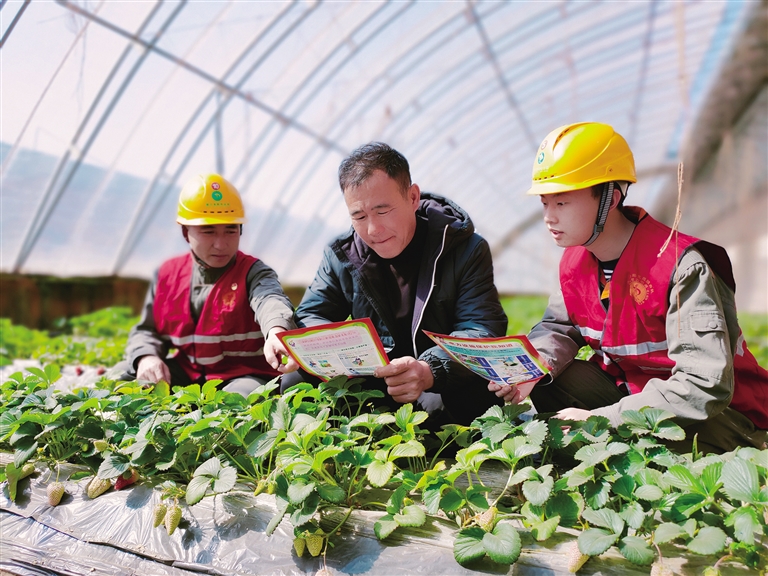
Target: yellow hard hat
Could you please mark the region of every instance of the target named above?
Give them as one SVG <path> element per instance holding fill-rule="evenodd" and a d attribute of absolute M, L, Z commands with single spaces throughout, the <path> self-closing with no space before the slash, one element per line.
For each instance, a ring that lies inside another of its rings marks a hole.
<path fill-rule="evenodd" d="M 526 194 L 533 195 L 553 194 L 588 188 L 596 184 L 617 181 L 637 183 L 633 155 L 627 143 L 610 125 L 593 122 L 584 122 L 562 126 L 550 132 L 542 142 L 534 160 L 532 178 L 532 185 Z"/>
<path fill-rule="evenodd" d="M 231 183 L 218 174 L 205 174 L 195 176 L 186 183 L 181 191 L 178 203 L 177 222 L 184 225 L 242 224 L 246 222 L 242 201 L 238 191 Z"/>

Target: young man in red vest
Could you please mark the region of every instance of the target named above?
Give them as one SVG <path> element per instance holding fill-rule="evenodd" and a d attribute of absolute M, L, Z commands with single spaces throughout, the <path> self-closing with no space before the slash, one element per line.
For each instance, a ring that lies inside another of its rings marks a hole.
<path fill-rule="evenodd" d="M 686 432 L 686 441 L 671 446 L 680 451 L 689 451 L 695 434 L 700 452 L 727 452 L 739 446 L 765 447 L 768 424 L 768 374 L 748 350 L 737 321 L 731 265 L 724 248 L 675 231 L 651 218 L 643 209 L 623 205 L 628 185 L 637 181 L 632 153 L 624 139 L 606 124 L 581 123 L 558 128 L 545 137 L 534 160 L 532 187 L 527 194 L 541 196 L 545 223 L 557 245 L 566 249 L 560 263 L 560 290 L 551 297 L 542 321 L 531 330 L 529 339 L 553 367 L 552 373 L 534 387 L 531 398 L 538 412 L 556 412 L 561 419 L 584 420 L 591 415 L 605 416 L 615 426 L 622 423 L 621 412 L 649 406 L 670 411 Z M 492 384 L 488 386 L 507 401 L 521 401 L 513 389 Z M 578 350 L 588 344 L 595 352 L 589 362 L 575 359 Z"/>
<path fill-rule="evenodd" d="M 276 335 L 285 330 L 295 328 L 292 305 L 282 289 L 275 272 L 260 260 L 239 251 L 239 242 L 245 217 L 241 198 L 235 187 L 218 174 L 196 176 L 184 186 L 180 194 L 177 221 L 191 252 L 164 262 L 148 292 L 141 320 L 130 334 L 126 353 L 129 364 L 137 380 L 155 382 L 162 380 L 175 386 L 221 378 L 225 390 L 247 395 L 258 386 L 285 372 L 295 370 L 298 366 L 288 355 Z M 178 350 L 174 356 L 166 357 L 170 347 Z M 288 358 L 287 364 L 280 363 L 283 356 Z"/>

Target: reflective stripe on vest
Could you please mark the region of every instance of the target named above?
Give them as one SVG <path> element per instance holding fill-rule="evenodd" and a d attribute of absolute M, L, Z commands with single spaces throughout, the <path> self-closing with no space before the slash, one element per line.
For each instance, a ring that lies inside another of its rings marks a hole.
<path fill-rule="evenodd" d="M 190 362 L 205 365 L 209 365 L 217 363 L 223 360 L 225 356 L 234 357 L 250 357 L 263 356 L 263 349 L 259 349 L 258 351 L 225 351 L 218 355 L 210 357 L 200 357 L 188 356 Z"/>
<path fill-rule="evenodd" d="M 257 340 L 263 338 L 263 333 L 259 331 L 241 334 L 219 335 L 203 335 L 193 334 L 185 337 L 169 336 L 163 336 L 164 339 L 168 339 L 176 346 L 182 346 L 190 344 L 213 344 L 223 342 L 228 342 L 252 340 Z"/>
<path fill-rule="evenodd" d="M 668 348 L 666 340 L 659 342 L 648 341 L 630 345 L 614 346 L 601 346 L 599 350 L 611 354 L 621 356 L 637 356 L 662 351 L 666 352 Z M 583 337 L 594 340 L 599 344 L 601 342 L 603 335 L 602 331 L 598 331 L 588 327 L 576 326 Z"/>

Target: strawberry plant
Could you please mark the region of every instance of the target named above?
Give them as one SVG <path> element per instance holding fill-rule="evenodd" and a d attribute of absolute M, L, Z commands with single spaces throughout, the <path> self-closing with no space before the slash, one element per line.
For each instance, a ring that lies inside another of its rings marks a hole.
<path fill-rule="evenodd" d="M 740 563 L 752 569 L 766 569 L 765 537 L 768 532 L 768 451 L 744 448 L 722 456 L 672 453 L 663 443 L 685 437 L 668 412 L 652 409 L 624 412 L 625 423 L 613 430 L 606 419 L 594 416 L 583 422 L 517 419 L 527 406 L 493 407 L 469 426 L 447 426 L 433 435 L 421 429 L 427 415 L 403 404 L 394 414 L 374 409 L 370 403 L 383 393 L 361 389 L 360 380 L 334 379 L 316 387 L 303 383 L 277 396 L 275 381 L 260 387 L 247 398 L 219 390 L 217 381 L 170 389 L 165 383 L 146 389 L 130 383 L 101 380 L 93 388 L 56 392 L 57 368 L 50 366 L 14 376 L 0 386 L 0 446 L 15 456 L 0 474 L 12 499 L 26 486 L 21 477 L 38 462 L 55 469 L 63 460 L 85 466 L 93 477 L 86 493 L 96 496 L 113 485 L 118 489 L 138 480 L 159 484 L 164 503 L 153 512 L 153 523 L 173 534 L 181 520 L 183 502 L 190 506 L 210 495 L 225 493 L 239 484 L 274 495 L 278 511 L 266 529 L 271 534 L 285 517 L 292 523 L 296 555 L 325 556 L 332 552 L 335 536 L 356 508 L 378 511 L 373 530 L 379 539 L 438 519 L 455 524 L 454 556 L 459 563 L 470 566 L 484 558 L 502 565 L 514 563 L 522 552 L 521 523 L 537 541 L 546 541 L 561 527 L 580 529 L 570 569 L 577 570 L 590 558 L 614 548 L 629 561 L 661 575 L 667 569 L 658 547 L 711 557 L 713 574 L 726 562 Z M 485 484 L 490 467 L 504 472 L 502 485 L 493 489 Z M 451 462 L 439 457 L 449 445 L 457 449 Z M 51 490 L 54 501 L 61 488 L 54 481 Z"/>

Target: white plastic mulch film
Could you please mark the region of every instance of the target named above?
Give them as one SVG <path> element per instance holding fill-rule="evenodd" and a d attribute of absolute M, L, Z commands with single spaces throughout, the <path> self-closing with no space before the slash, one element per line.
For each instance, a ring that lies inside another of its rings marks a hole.
<path fill-rule="evenodd" d="M 149 277 L 161 260 L 186 248 L 173 216 L 179 188 L 192 174 L 218 170 L 235 184 L 244 196 L 249 219 L 240 247 L 275 267 L 285 285 L 306 285 L 313 277 L 324 243 L 350 225 L 335 175 L 341 158 L 355 147 L 372 140 L 386 141 L 408 157 L 414 179 L 422 189 L 448 196 L 467 210 L 494 250 L 497 285 L 502 292 L 547 292 L 552 287 L 560 253 L 545 233 L 538 200 L 525 195 L 536 145 L 555 126 L 582 120 L 607 121 L 626 137 L 634 150 L 640 183 L 631 189 L 631 202 L 652 208 L 662 181 L 672 177 L 698 111 L 735 39 L 760 5 L 754 2 L 209 2 L 3 1 L 0 16 L 2 78 L 0 270 L 61 275 L 117 275 Z"/>

